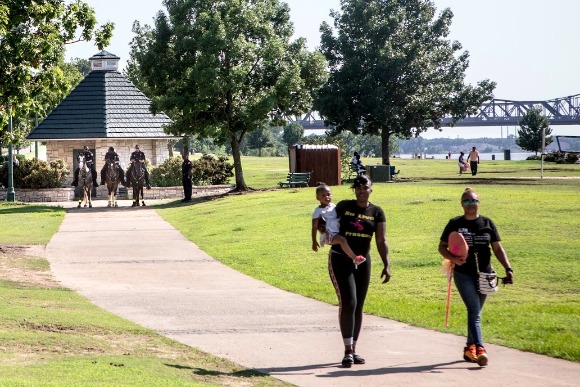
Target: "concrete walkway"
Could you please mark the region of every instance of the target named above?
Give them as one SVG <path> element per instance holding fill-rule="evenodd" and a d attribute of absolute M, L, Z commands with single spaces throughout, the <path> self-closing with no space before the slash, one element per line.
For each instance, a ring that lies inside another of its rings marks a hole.
<path fill-rule="evenodd" d="M 71 209 L 46 250 L 54 275 L 63 285 L 80 293 L 102 308 L 185 344 L 300 386 L 515 386 L 579 386 L 580 364 L 528 353 L 493 345 L 487 345 L 491 363 L 484 369 L 462 360 L 463 337 L 426 330 L 367 315 L 357 350 L 368 362 L 348 369 L 339 367 L 343 348 L 338 326 L 336 307 L 283 291 L 239 273 L 217 262 L 184 237 L 150 208 L 130 208 L 128 202 L 115 209 L 102 208 L 106 203 L 96 202 L 93 209 Z"/>

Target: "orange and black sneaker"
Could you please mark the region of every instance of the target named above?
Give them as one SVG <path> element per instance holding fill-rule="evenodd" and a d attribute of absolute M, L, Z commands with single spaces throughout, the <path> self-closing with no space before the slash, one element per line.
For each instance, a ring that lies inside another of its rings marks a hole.
<path fill-rule="evenodd" d="M 477 362 L 479 366 L 483 367 L 487 366 L 488 362 L 488 357 L 486 351 L 484 347 L 478 346 L 476 350 Z"/>
<path fill-rule="evenodd" d="M 464 348 L 464 355 L 463 357 L 465 361 L 475 363 L 478 361 L 478 358 L 476 350 L 476 347 L 473 343 L 469 346 Z"/>

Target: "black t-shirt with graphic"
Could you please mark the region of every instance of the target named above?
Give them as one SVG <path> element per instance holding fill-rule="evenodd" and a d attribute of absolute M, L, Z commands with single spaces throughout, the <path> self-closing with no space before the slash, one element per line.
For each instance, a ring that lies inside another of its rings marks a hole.
<path fill-rule="evenodd" d="M 455 265 L 455 271 L 466 274 L 477 275 L 477 271 L 475 259 L 475 253 L 478 252 L 479 271 L 488 271 L 491 266 L 491 243 L 500 241 L 501 239 L 492 220 L 484 216 L 480 216 L 474 220 L 468 220 L 463 216 L 459 216 L 450 220 L 446 226 L 441 236 L 442 241 L 447 242 L 450 233 L 454 231 L 461 233 L 465 239 L 469 247 L 467 261 L 462 265 Z"/>
<path fill-rule="evenodd" d="M 355 200 L 342 200 L 336 206 L 336 213 L 340 220 L 340 230 L 339 234 L 346 238 L 350 247 L 356 255 L 368 255 L 370 248 L 370 244 L 378 223 L 386 222 L 386 218 L 382 208 L 371 203 L 366 208 L 362 208 L 358 206 Z M 333 245 L 331 250 L 344 254 L 340 245 Z"/>

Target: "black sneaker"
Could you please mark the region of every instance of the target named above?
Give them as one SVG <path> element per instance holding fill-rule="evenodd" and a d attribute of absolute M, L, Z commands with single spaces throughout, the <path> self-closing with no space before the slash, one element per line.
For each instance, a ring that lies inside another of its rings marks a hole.
<path fill-rule="evenodd" d="M 365 364 L 365 359 L 359 355 L 355 353 L 353 355 L 354 364 Z"/>
<path fill-rule="evenodd" d="M 354 363 L 354 358 L 352 353 L 348 353 L 344 355 L 344 358 L 343 358 L 341 363 L 343 367 L 348 368 L 350 368 Z"/>

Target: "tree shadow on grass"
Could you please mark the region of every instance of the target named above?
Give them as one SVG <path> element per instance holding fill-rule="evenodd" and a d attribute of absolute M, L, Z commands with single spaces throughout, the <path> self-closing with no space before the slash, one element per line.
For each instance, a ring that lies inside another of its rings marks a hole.
<path fill-rule="evenodd" d="M 4 205 L 0 207 L 0 215 L 15 214 L 25 214 L 32 213 L 36 214 L 43 213 L 58 213 L 63 211 L 63 209 L 59 207 L 51 207 L 40 204 L 31 204 L 19 202 L 9 203 L 9 206 Z"/>
<path fill-rule="evenodd" d="M 261 377 L 266 377 L 270 376 L 266 374 L 253 369 L 246 369 L 234 372 L 226 372 L 214 370 L 209 370 L 197 367 L 193 367 L 176 364 L 169 364 L 165 363 L 166 366 L 182 370 L 191 370 L 195 374 L 201 376 L 221 376 L 242 378 Z"/>

